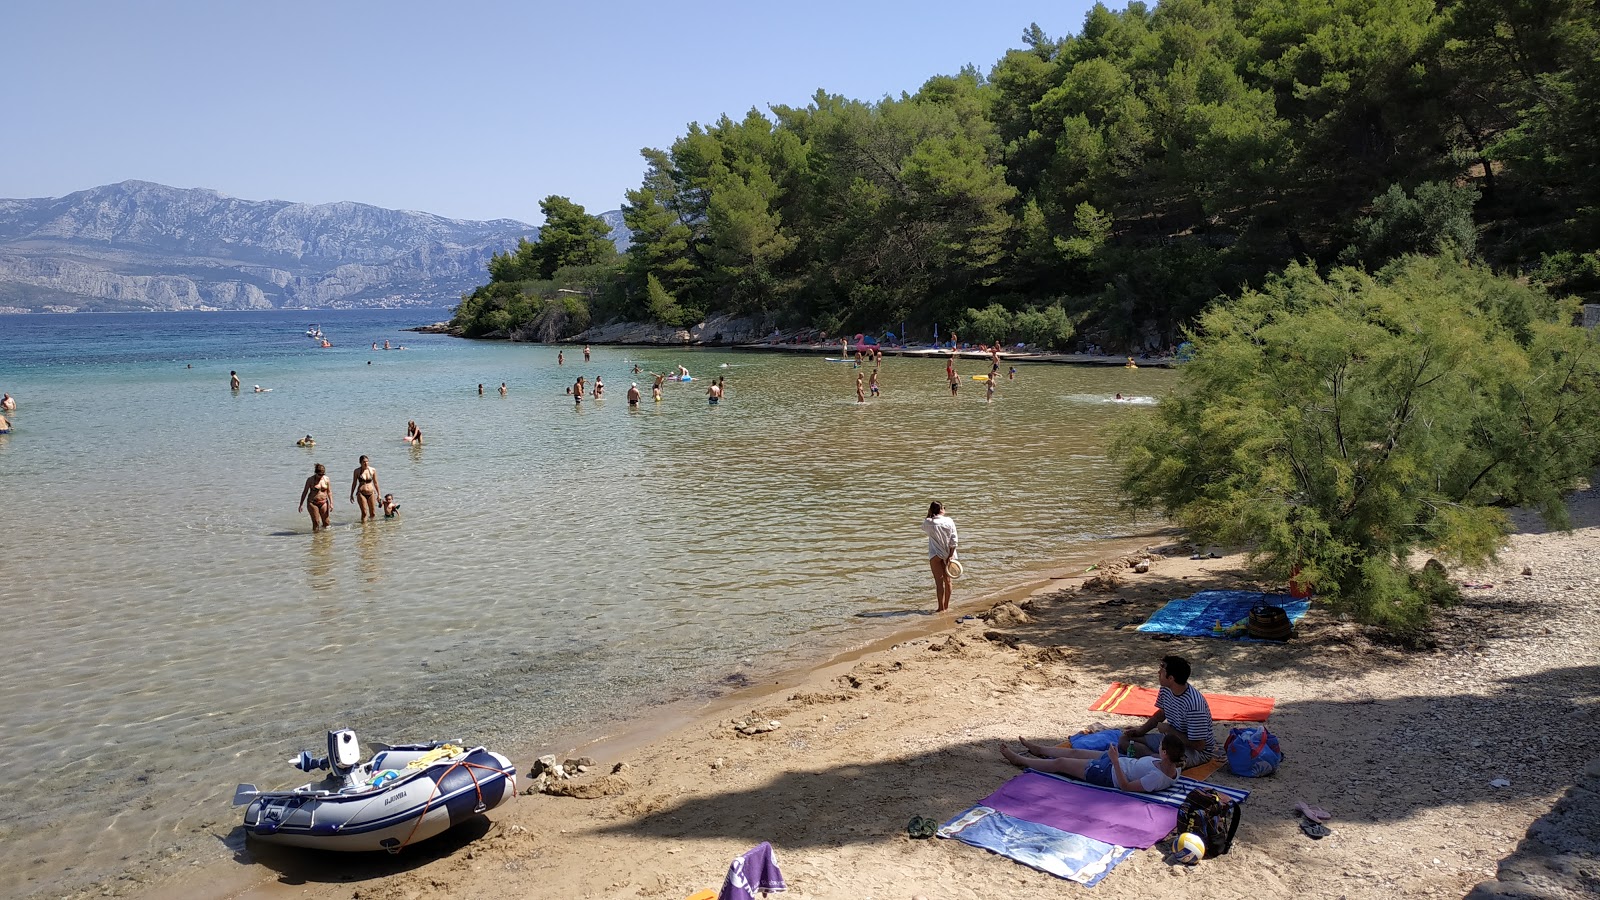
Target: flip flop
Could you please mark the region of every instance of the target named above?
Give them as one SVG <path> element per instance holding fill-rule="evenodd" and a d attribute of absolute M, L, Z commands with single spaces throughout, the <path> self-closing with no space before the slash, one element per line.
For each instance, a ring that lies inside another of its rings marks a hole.
<path fill-rule="evenodd" d="M 1307 836 L 1315 840 L 1318 840 L 1331 834 L 1331 830 L 1324 825 L 1308 820 L 1301 823 L 1300 828 Z"/>
<path fill-rule="evenodd" d="M 937 831 L 938 825 L 933 819 L 915 815 L 908 824 L 907 830 L 910 837 L 921 839 L 933 837 Z"/>
<path fill-rule="evenodd" d="M 1323 823 L 1331 819 L 1331 814 L 1325 810 L 1318 806 L 1308 804 L 1304 802 L 1299 802 L 1294 806 L 1295 810 L 1309 820 L 1315 823 Z"/>

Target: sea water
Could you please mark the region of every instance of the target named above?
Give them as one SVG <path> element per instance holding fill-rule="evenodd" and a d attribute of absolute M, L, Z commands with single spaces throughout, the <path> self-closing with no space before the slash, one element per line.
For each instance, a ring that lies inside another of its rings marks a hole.
<path fill-rule="evenodd" d="M 1118 509 L 1106 444 L 1113 425 L 1140 412 L 1113 396 L 1157 397 L 1174 382 L 1168 370 L 1027 365 L 985 403 L 985 362 L 962 360 L 960 394 L 950 397 L 942 359 L 884 358 L 881 398 L 856 403 L 856 367 L 817 356 L 658 348 L 551 346 L 471 341 L 403 329 L 449 317 L 445 310 L 0 316 L 0 388 L 18 397 L 13 433 L 0 436 L 0 611 L 7 637 L 0 658 L 0 748 L 11 762 L 8 813 L 0 822 L 0 869 L 19 894 L 58 894 L 100 881 L 145 858 L 223 859 L 240 843 L 232 789 L 243 780 L 278 789 L 298 782 L 283 761 L 339 726 L 387 742 L 454 738 L 525 751 L 584 724 L 639 716 L 658 703 L 697 698 L 882 636 L 907 618 L 860 615 L 931 610 L 933 593 L 920 523 L 931 500 L 942 500 L 959 526 L 966 574 L 955 590 L 958 607 L 1087 542 L 1144 528 Z M 403 508 L 398 517 L 361 524 L 349 497 L 352 473 L 364 453 Z M 316 535 L 296 505 L 306 478 L 320 461 L 334 486 L 333 528 Z M 576 405 L 564 391 L 580 374 L 606 383 L 605 397 Z M 667 382 L 661 403 L 651 402 L 649 374 L 682 365 L 695 380 Z M 728 379 L 723 403 L 708 405 L 704 388 L 718 375 Z M 327 349 L 304 335 L 313 318 L 334 345 Z M 420 448 L 403 441 L 408 420 L 424 432 Z M 624 395 L 636 380 L 645 400 L 631 409 Z"/>

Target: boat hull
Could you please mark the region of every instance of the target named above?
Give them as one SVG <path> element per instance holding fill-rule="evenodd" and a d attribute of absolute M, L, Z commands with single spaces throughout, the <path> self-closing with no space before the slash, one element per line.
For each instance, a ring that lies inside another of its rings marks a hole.
<path fill-rule="evenodd" d="M 434 837 L 503 803 L 516 794 L 516 770 L 507 758 L 479 747 L 456 757 L 435 761 L 415 770 L 406 769 L 405 754 L 391 752 L 382 765 L 401 774 L 382 786 L 333 792 L 306 787 L 299 790 L 262 793 L 250 802 L 245 811 L 244 828 L 251 838 L 269 843 L 334 851 L 398 851 L 405 846 Z M 376 773 L 368 769 L 362 773 L 369 779 Z"/>

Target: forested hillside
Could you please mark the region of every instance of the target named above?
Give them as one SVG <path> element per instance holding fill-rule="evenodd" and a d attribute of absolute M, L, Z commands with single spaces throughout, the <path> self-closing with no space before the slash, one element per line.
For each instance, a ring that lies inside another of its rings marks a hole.
<path fill-rule="evenodd" d="M 487 283 L 463 299 L 456 322 L 472 335 L 541 322 L 541 334 L 558 337 L 616 317 L 686 324 L 710 313 L 759 313 L 782 325 L 838 332 L 900 330 L 927 337 L 934 323 L 959 326 L 974 339 L 1018 339 L 1061 346 L 1080 338 L 1130 348 L 1167 347 L 1212 299 L 1257 286 L 1292 262 L 1377 268 L 1402 254 L 1450 247 L 1469 260 L 1573 294 L 1600 294 L 1600 36 L 1594 0 L 1173 0 L 1091 10 L 1075 34 L 1054 38 L 1036 24 L 991 69 L 931 77 L 917 93 L 870 102 L 819 92 L 805 108 L 778 107 L 695 126 L 666 150 L 645 150 L 645 175 L 623 210 L 634 243 L 618 256 L 582 208 L 552 196 L 540 240 L 494 259 Z"/>

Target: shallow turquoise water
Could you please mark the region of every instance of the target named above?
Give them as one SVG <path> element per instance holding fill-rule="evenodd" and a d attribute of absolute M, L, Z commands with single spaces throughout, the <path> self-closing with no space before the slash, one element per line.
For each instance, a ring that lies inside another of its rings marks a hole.
<path fill-rule="evenodd" d="M 573 346 L 558 367 L 555 347 L 473 342 L 400 330 L 448 316 L 443 310 L 0 317 L 0 388 L 19 397 L 14 434 L 0 437 L 1 611 L 12 651 L 0 656 L 0 749 L 35 761 L 12 778 L 16 813 L 0 825 L 0 871 L 21 873 L 29 891 L 53 892 L 112 874 L 130 858 L 178 847 L 196 858 L 223 856 L 236 815 L 227 805 L 236 781 L 282 786 L 294 780 L 282 761 L 335 726 L 388 742 L 452 736 L 523 748 L 597 717 L 628 717 L 656 702 L 712 695 L 728 676 L 754 676 L 880 636 L 893 622 L 856 613 L 932 607 L 920 521 L 931 498 L 945 501 L 959 525 L 968 573 L 956 590 L 957 605 L 1020 580 L 1019 571 L 1136 526 L 1116 509 L 1104 447 L 1107 426 L 1138 408 L 1108 401 L 1113 393 L 1159 396 L 1173 373 L 1027 365 L 986 404 L 978 361 L 964 361 L 961 395 L 950 398 L 941 361 L 885 358 L 883 399 L 856 404 L 853 367 L 810 356 L 597 347 L 588 366 Z M 357 525 L 349 474 L 364 453 L 404 507 L 400 519 Z M 314 537 L 295 502 L 314 461 L 326 464 L 335 488 L 335 529 Z M 685 364 L 697 377 L 652 404 L 645 371 Z M 562 390 L 579 374 L 604 377 L 608 396 L 576 409 Z M 728 399 L 708 408 L 702 385 L 713 374 L 728 377 Z M 314 315 L 336 346 L 319 350 L 302 332 Z M 427 445 L 415 450 L 401 440 L 408 419 L 419 422 Z M 633 379 L 647 396 L 637 411 L 623 401 Z M 228 370 L 239 370 L 245 390 L 228 391 Z M 318 439 L 313 451 L 293 446 L 307 432 Z M 386 338 L 406 351 L 372 352 Z"/>

